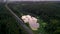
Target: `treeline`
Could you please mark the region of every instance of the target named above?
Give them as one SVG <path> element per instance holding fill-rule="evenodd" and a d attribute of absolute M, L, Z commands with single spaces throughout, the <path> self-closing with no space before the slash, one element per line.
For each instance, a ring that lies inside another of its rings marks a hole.
<path fill-rule="evenodd" d="M 35 3 L 37 4 L 33 3 L 32 4 L 22 3 L 24 4 L 18 3 L 20 4 L 8 4 L 8 5 L 14 12 L 15 13 L 20 17 L 21 17 L 21 13 L 33 15 L 31 16 L 38 16 L 40 20 L 41 18 L 43 21 L 44 22 L 48 25 L 44 27 L 43 28 L 45 32 L 46 30 L 47 34 L 60 34 L 60 3 Z M 0 26 L 1 24 L 0 28 L 1 32 L 0 30 L 1 34 L 5 34 L 2 32 L 4 31 L 5 33 L 10 34 L 8 33 L 13 34 L 20 34 L 18 33 L 24 34 L 26 32 L 21 30 L 24 30 L 16 24 L 18 23 L 16 23 L 14 18 L 13 18 L 9 12 L 4 6 L 5 5 L 1 5 L 0 8 L 1 6 L 0 11 L 0 24 L 1 22 Z M 25 32 L 23 33 L 20 32 Z M 7 28 L 8 28 L 8 29 L 7 30 Z M 20 28 L 21 28 L 21 29 L 20 30 Z M 5 30 L 3 30 L 3 29 L 4 29 Z"/>
<path fill-rule="evenodd" d="M 16 4 L 12 5 L 14 4 L 8 6 L 12 9 L 14 10 L 12 11 L 16 11 L 28 14 L 28 13 L 32 13 L 33 16 L 33 14 L 39 16 L 40 18 L 41 19 L 48 24 L 46 25 L 48 26 L 44 27 L 45 31 L 49 34 L 59 34 L 60 32 L 60 3 L 42 3 L 30 4 L 25 3 L 27 4 L 22 3 L 24 4 Z"/>

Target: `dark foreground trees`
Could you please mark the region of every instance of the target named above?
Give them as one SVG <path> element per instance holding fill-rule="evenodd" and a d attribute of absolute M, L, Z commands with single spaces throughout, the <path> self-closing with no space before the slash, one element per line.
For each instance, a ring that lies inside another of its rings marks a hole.
<path fill-rule="evenodd" d="M 39 3 L 35 4 L 33 3 L 31 4 L 25 3 L 23 4 L 9 4 L 9 7 L 20 17 L 21 17 L 21 13 L 25 14 L 29 14 L 35 17 L 38 16 L 41 21 L 42 19 L 44 23 L 45 22 L 47 25 L 44 27 L 43 28 L 45 32 L 45 34 L 60 34 L 60 3 Z M 0 10 L 0 30 L 1 34 L 2 34 L 6 33 L 4 34 L 21 34 L 27 33 L 23 30 L 24 29 L 20 27 L 22 26 L 17 25 L 16 21 L 10 14 L 6 8 L 2 5 L 3 6 L 0 6 L 1 7 Z M 41 31 L 40 30 L 40 32 L 41 32 Z M 25 33 L 23 33 L 23 32 L 24 32 Z M 4 33 L 3 33 L 3 32 L 4 32 Z"/>

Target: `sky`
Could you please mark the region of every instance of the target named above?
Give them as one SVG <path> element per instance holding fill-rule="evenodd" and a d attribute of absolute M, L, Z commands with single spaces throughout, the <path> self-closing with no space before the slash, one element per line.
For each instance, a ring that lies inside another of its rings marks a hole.
<path fill-rule="evenodd" d="M 60 1 L 60 0 L 8 0 L 11 1 Z"/>
<path fill-rule="evenodd" d="M 60 1 L 60 0 L 7 0 L 8 2 L 15 1 Z M 6 2 L 6 0 L 3 1 Z"/>

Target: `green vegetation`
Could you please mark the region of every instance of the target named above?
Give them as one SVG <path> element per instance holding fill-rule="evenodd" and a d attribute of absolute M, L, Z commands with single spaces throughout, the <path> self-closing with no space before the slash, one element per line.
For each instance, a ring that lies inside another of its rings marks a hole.
<path fill-rule="evenodd" d="M 38 22 L 40 23 L 40 27 L 37 31 L 33 31 L 34 33 L 35 34 L 60 34 L 60 3 L 43 3 L 33 4 L 35 3 L 30 4 L 24 3 L 26 5 L 20 4 L 10 4 L 8 5 L 14 12 L 15 13 L 20 17 L 23 15 L 28 14 L 37 18 L 38 18 Z M 21 26 L 17 24 L 17 22 L 14 18 L 13 16 L 12 18 L 11 12 L 10 14 L 9 10 L 6 9 L 4 5 L 0 5 L 0 34 L 27 34 L 26 30 L 25 32 L 23 28 L 21 28 Z"/>

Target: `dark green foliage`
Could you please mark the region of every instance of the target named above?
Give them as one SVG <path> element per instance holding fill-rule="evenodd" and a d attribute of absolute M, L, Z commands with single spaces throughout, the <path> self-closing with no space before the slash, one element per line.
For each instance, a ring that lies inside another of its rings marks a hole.
<path fill-rule="evenodd" d="M 30 14 L 31 12 L 32 15 L 36 15 L 40 17 L 40 19 L 41 19 L 48 24 L 47 25 L 47 27 L 46 25 L 43 29 L 49 34 L 58 34 L 60 31 L 59 27 L 60 28 L 59 24 L 60 25 L 59 21 L 60 23 L 60 3 L 38 3 L 34 4 L 33 2 L 32 4 L 24 3 L 22 4 L 10 5 L 10 9 L 11 8 L 15 11 L 21 12 L 25 14 Z"/>
<path fill-rule="evenodd" d="M 20 4 L 9 4 L 8 6 L 14 11 L 14 13 L 16 13 L 20 18 L 23 14 L 29 14 L 32 15 L 32 16 L 37 17 L 38 16 L 39 18 L 38 19 L 39 19 L 40 27 L 38 31 L 34 31 L 35 34 L 39 33 L 39 34 L 60 34 L 60 3 L 37 3 L 35 4 L 35 3 L 29 4 L 29 3 L 20 3 Z M 1 34 L 7 33 L 6 34 L 19 34 L 20 33 L 20 34 L 24 34 L 26 32 L 23 30 L 23 28 L 21 28 L 22 27 L 18 25 L 14 18 L 11 15 L 8 11 L 4 6 L 0 6 L 1 8 L 0 8 L 0 30 L 2 26 L 2 31 L 0 31 L 1 32 Z M 22 33 L 23 31 L 24 33 Z M 3 32 L 5 32 L 3 33 Z M 3 30 L 4 30 L 4 31 Z M 2 32 L 3 31 L 3 32 Z"/>
<path fill-rule="evenodd" d="M 0 12 L 0 34 L 27 34 L 26 33 L 23 29 L 23 27 L 22 29 L 20 25 L 18 25 L 17 21 L 13 18 L 10 12 L 6 9 L 4 5 L 1 5 Z M 23 33 L 23 32 L 24 32 L 25 33 Z"/>

